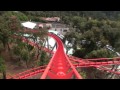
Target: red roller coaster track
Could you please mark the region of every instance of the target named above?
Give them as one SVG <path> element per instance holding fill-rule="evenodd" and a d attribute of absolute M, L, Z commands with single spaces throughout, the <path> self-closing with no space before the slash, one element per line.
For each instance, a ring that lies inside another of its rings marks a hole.
<path fill-rule="evenodd" d="M 76 78 L 81 79 L 82 78 L 76 70 L 74 66 L 72 64 L 67 56 L 64 51 L 64 47 L 62 42 L 56 35 L 50 34 L 48 35 L 52 37 L 57 41 L 57 46 L 58 46 L 56 51 L 49 63 L 42 76 L 41 75 L 41 79 L 45 79 L 48 75 L 50 78 L 56 79 L 54 78 L 61 79 L 68 79 L 73 77 L 71 76 L 75 75 Z"/>
<path fill-rule="evenodd" d="M 66 54 L 64 51 L 64 47 L 62 42 L 60 38 L 57 36 L 53 34 L 49 33 L 48 35 L 51 37 L 56 40 L 57 44 L 57 48 L 56 52 L 50 52 L 52 51 L 48 49 L 44 47 L 44 48 L 39 46 L 38 44 L 31 41 L 23 37 L 19 37 L 20 38 L 25 42 L 33 46 L 40 48 L 45 51 L 49 53 L 52 53 L 53 55 L 49 63 L 48 64 L 48 65 L 37 67 L 39 68 L 34 68 L 18 74 L 7 78 L 8 79 L 26 79 L 30 77 L 34 76 L 41 73 L 42 74 L 40 78 L 41 79 L 70 79 L 74 78 L 78 79 L 82 79 L 82 77 L 78 72 L 76 69 L 76 68 L 83 67 L 94 67 L 100 70 L 107 71 L 111 73 L 117 74 L 120 75 L 120 72 L 111 70 L 109 69 L 107 69 L 104 67 L 101 66 L 112 65 L 119 65 L 120 63 L 120 59 L 119 57 L 113 58 L 104 58 L 90 59 L 86 59 L 78 58 L 73 56 L 67 55 Z M 33 30 L 30 31 L 34 33 L 38 32 L 39 31 Z M 77 64 L 72 64 L 71 62 L 75 62 Z M 19 36 L 15 36 L 17 39 L 18 37 Z M 27 32 L 31 32 L 29 31 L 24 31 Z"/>

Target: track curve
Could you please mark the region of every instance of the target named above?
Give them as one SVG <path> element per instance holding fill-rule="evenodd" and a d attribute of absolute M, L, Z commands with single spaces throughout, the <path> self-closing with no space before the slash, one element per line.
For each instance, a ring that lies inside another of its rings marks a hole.
<path fill-rule="evenodd" d="M 52 58 L 51 59 L 42 76 L 41 75 L 41 79 L 43 79 L 47 78 L 47 75 L 49 78 L 56 79 L 70 79 L 74 76 L 73 75 L 78 79 L 82 79 L 81 75 L 80 75 L 70 61 L 68 57 L 65 53 L 64 50 L 64 46 L 62 42 L 59 37 L 53 34 L 49 34 L 51 33 L 47 34 L 54 39 L 55 39 L 56 43 L 57 41 L 57 46 L 58 46 L 56 51 Z"/>

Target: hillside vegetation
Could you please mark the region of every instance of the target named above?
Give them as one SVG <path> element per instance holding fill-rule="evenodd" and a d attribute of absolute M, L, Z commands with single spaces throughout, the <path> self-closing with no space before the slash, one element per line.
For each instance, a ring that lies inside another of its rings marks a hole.
<path fill-rule="evenodd" d="M 60 23 L 63 23 L 68 25 L 70 29 L 70 32 L 66 34 L 64 40 L 62 41 L 68 40 L 70 44 L 71 42 L 73 45 L 74 52 L 73 54 L 74 56 L 82 58 L 96 58 L 105 57 L 109 58 L 118 56 L 116 54 L 116 53 L 109 50 L 105 48 L 107 44 L 108 45 L 111 46 L 116 52 L 120 52 L 120 11 L 1 11 L 0 14 L 0 64 L 0 72 L 3 73 L 3 77 L 5 78 L 6 71 L 8 70 L 6 64 L 8 61 L 13 62 L 19 66 L 21 65 L 26 66 L 26 69 L 33 66 L 33 67 L 41 65 L 43 65 L 49 62 L 49 55 L 44 52 L 41 50 L 37 52 L 38 49 L 30 46 L 26 44 L 21 42 L 21 41 L 22 40 L 10 38 L 15 32 L 19 30 L 23 30 L 23 29 L 20 24 L 21 21 L 26 21 L 30 20 L 36 22 L 47 22 L 43 20 L 42 21 L 41 17 L 60 17 L 61 19 Z M 85 75 L 87 79 L 88 78 L 97 78 L 99 77 L 97 73 L 101 73 L 101 72 L 93 68 L 89 69 L 91 70 L 85 69 L 83 71 L 83 75 L 88 73 L 90 70 L 91 76 Z M 35 37 L 39 36 L 42 42 L 39 43 L 43 46 L 42 44 L 46 41 L 42 38 L 46 36 L 47 31 L 45 32 L 41 32 L 40 34 L 34 35 Z M 34 55 L 38 54 L 38 52 L 40 56 L 35 60 Z M 107 76 L 103 75 L 102 74 L 100 78 L 107 78 Z M 4 57 L 6 52 L 9 57 L 8 58 Z M 47 60 L 43 60 L 43 56 L 45 59 Z M 15 59 L 17 61 L 11 61 Z M 31 64 L 34 62 L 36 64 Z"/>

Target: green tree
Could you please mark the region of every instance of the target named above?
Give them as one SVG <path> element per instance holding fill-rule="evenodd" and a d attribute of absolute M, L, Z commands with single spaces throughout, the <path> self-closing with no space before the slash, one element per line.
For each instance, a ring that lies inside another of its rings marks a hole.
<path fill-rule="evenodd" d="M 45 51 L 42 51 L 41 56 L 40 54 L 40 59 L 39 63 L 40 67 L 41 65 L 45 65 L 48 64 L 50 58 L 49 57 Z"/>
<path fill-rule="evenodd" d="M 107 58 L 112 58 L 116 55 L 106 49 L 101 49 L 99 50 L 94 50 L 85 56 L 87 58 L 102 58 L 100 57 Z"/>
<path fill-rule="evenodd" d="M 24 49 L 22 50 L 21 51 L 20 55 L 21 53 L 21 57 L 26 63 L 27 69 L 28 67 L 28 63 L 30 59 L 30 57 L 28 56 L 30 56 L 28 51 Z"/>
<path fill-rule="evenodd" d="M 14 32 L 21 29 L 20 27 L 21 27 L 20 23 L 17 19 L 17 17 L 13 16 L 7 16 L 9 15 L 5 13 L 1 16 L 0 17 L 0 40 L 2 41 L 3 45 L 6 50 L 10 50 L 9 44 L 9 40 L 10 42 L 12 38 L 11 36 L 15 33 Z"/>
<path fill-rule="evenodd" d="M 0 55 L 0 71 L 3 75 L 3 79 L 6 79 L 6 69 L 4 60 Z"/>
<path fill-rule="evenodd" d="M 10 31 L 7 24 L 7 20 L 6 22 L 5 20 L 1 15 L 0 18 L 0 39 L 3 44 L 5 50 L 6 48 L 6 47 L 8 44 L 9 39 L 11 31 L 10 33 Z"/>

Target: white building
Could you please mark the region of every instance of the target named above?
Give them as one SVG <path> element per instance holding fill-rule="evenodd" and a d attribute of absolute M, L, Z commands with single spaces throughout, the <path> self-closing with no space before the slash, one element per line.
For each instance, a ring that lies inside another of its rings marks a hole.
<path fill-rule="evenodd" d="M 64 28 L 60 27 L 62 28 L 51 28 L 52 30 L 57 31 L 61 34 L 64 35 L 68 32 L 69 32 L 69 28 Z"/>
<path fill-rule="evenodd" d="M 29 21 L 27 22 L 21 23 L 22 26 L 30 29 L 34 29 L 35 28 L 37 24 Z"/>

